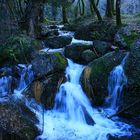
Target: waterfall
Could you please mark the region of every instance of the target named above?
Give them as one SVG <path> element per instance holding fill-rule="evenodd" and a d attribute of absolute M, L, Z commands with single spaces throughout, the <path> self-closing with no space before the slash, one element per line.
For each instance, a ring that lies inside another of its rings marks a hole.
<path fill-rule="evenodd" d="M 92 122 L 92 124 L 94 124 L 92 118 L 91 113 L 90 115 L 91 106 L 89 101 L 82 90 L 81 86 L 79 82 L 80 76 L 82 71 L 84 67 L 81 65 L 75 64 L 70 60 L 68 60 L 69 65 L 66 71 L 67 82 L 61 85 L 60 89 L 56 96 L 55 102 L 55 106 L 54 109 L 56 110 L 64 113 L 66 118 L 70 120 L 81 122 L 86 124 L 88 120 L 86 120 L 86 117 L 89 116 L 89 117 Z M 91 123 L 90 121 L 89 123 Z"/>
<path fill-rule="evenodd" d="M 59 90 L 57 94 L 56 95 L 54 108 L 51 110 L 46 110 L 44 113 L 44 117 L 42 117 L 42 112 L 40 112 L 39 119 L 41 123 L 40 124 L 40 128 L 44 127 L 43 128 L 43 134 L 36 138 L 40 140 L 40 139 L 45 140 L 43 139 L 52 140 L 64 139 L 71 140 L 97 140 L 95 139 L 102 140 L 108 140 L 108 134 L 120 136 L 125 136 L 125 135 L 129 136 L 132 134 L 129 130 L 130 126 L 124 123 L 117 121 L 113 121 L 107 118 L 104 114 L 102 109 L 101 108 L 99 112 L 98 109 L 92 107 L 89 100 L 83 91 L 79 82 L 80 78 L 80 76 L 84 68 L 84 66 L 75 63 L 70 60 L 68 60 L 68 66 L 66 69 L 66 75 L 67 81 L 61 85 Z M 43 122 L 42 118 L 44 118 Z"/>
<path fill-rule="evenodd" d="M 122 61 L 121 64 L 117 66 L 112 70 L 108 79 L 108 90 L 109 98 L 108 96 L 107 101 L 110 105 L 110 108 L 116 111 L 118 111 L 119 107 L 121 106 L 122 98 L 122 94 L 124 86 L 128 85 L 127 84 L 127 78 L 124 71 L 124 68 L 123 68 L 125 64 L 127 58 L 129 54 L 128 52 Z"/>

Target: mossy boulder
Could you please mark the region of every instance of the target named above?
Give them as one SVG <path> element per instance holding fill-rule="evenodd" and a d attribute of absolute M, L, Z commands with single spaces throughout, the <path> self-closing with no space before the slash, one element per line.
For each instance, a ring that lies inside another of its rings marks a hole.
<path fill-rule="evenodd" d="M 107 85 L 108 87 L 108 77 L 110 73 L 113 69 L 116 66 L 120 64 L 125 55 L 125 53 L 121 51 L 117 51 L 119 52 L 112 52 L 108 53 L 105 55 L 95 60 L 94 60 L 86 66 L 81 76 L 81 81 L 83 89 L 93 104 L 98 106 L 103 104 L 105 98 L 108 94 Z"/>
<path fill-rule="evenodd" d="M 67 58 L 71 59 L 75 62 L 83 64 L 85 64 L 89 63 L 89 60 L 86 59 L 89 59 L 89 58 L 85 57 L 85 54 L 87 57 L 87 53 L 86 49 L 87 51 L 88 49 L 88 55 L 89 53 L 91 54 L 92 52 L 92 56 L 88 56 L 90 57 L 91 60 L 92 57 L 92 60 L 96 58 L 97 57 L 94 53 L 93 49 L 93 45 L 89 45 L 77 43 L 75 44 L 69 45 L 66 47 L 65 48 L 64 53 Z M 85 51 L 86 51 L 85 53 L 84 51 Z"/>
<path fill-rule="evenodd" d="M 115 34 L 115 39 L 114 39 L 116 46 L 117 44 L 120 48 L 125 49 L 130 49 L 131 46 L 134 41 L 139 37 L 140 33 L 139 29 L 140 27 L 140 26 L 132 25 L 128 25 L 130 26 L 127 26 L 120 28 L 116 35 Z"/>
<path fill-rule="evenodd" d="M 10 139 L 11 138 L 22 140 L 26 139 L 27 140 L 32 140 L 36 138 L 39 134 L 39 131 L 36 125 L 38 123 L 39 123 L 37 119 L 35 114 L 29 109 L 28 108 L 22 101 L 16 101 L 11 98 L 8 99 L 1 102 L 0 103 L 0 117 L 1 121 L 0 122 L 0 128 L 1 137 L 4 139 L 8 137 L 8 135 Z"/>
<path fill-rule="evenodd" d="M 75 37 L 76 39 L 89 40 L 94 41 L 92 40 L 108 41 L 109 41 L 109 42 L 114 40 L 114 37 L 116 33 L 118 30 L 118 29 L 113 22 L 109 21 L 105 21 L 99 22 L 100 21 L 96 22 L 98 21 L 94 22 L 90 22 L 89 24 L 87 24 L 80 26 L 79 27 L 76 31 L 75 33 Z"/>
<path fill-rule="evenodd" d="M 35 74 L 35 76 L 39 77 L 43 77 L 43 76 L 51 74 L 55 72 L 62 72 L 66 69 L 67 65 L 67 60 L 62 53 L 58 52 L 51 53 L 41 52 L 37 54 L 34 58 L 31 63 L 32 63 L 33 70 Z"/>

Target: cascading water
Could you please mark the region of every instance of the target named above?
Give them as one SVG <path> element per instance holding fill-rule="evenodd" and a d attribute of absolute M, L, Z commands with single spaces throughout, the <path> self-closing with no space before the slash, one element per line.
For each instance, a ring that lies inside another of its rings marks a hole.
<path fill-rule="evenodd" d="M 90 113 L 91 107 L 90 103 L 87 98 L 83 92 L 80 84 L 79 83 L 79 79 L 82 71 L 84 67 L 81 65 L 74 64 L 71 60 L 68 60 L 69 66 L 66 70 L 66 72 L 67 82 L 61 85 L 60 90 L 56 96 L 55 105 L 54 109 L 59 112 L 60 112 L 64 113 L 66 118 L 73 121 L 77 121 L 81 123 L 86 123 L 86 118 L 85 114 L 91 118 L 92 118 L 91 114 Z M 90 119 L 91 121 L 93 120 L 91 119 Z"/>
<path fill-rule="evenodd" d="M 12 76 L 12 69 L 10 75 L 1 77 L 0 80 L 0 97 L 2 97 L 7 96 L 7 95 L 12 93 L 19 96 L 20 95 L 22 90 L 26 88 L 28 84 L 29 84 L 33 81 L 34 77 L 33 71 L 31 70 L 32 68 L 32 66 L 30 65 L 26 67 L 25 65 L 19 64 L 16 68 L 18 72 L 18 73 L 20 76 L 20 80 L 18 80 Z M 12 91 L 13 86 L 12 88 L 13 83 L 16 84 L 15 87 L 14 91 Z M 5 71 L 7 71 L 6 69 Z"/>
<path fill-rule="evenodd" d="M 68 66 L 66 70 L 66 72 L 67 82 L 61 85 L 59 91 L 56 96 L 55 101 L 55 105 L 53 110 L 45 111 L 44 114 L 44 120 L 42 125 L 44 126 L 42 135 L 37 138 L 37 139 L 58 140 L 66 139 L 69 140 L 86 140 L 84 139 L 91 140 L 107 140 L 108 138 L 108 134 L 121 136 L 126 135 L 131 135 L 130 131 L 127 129 L 131 128 L 127 124 L 120 122 L 110 120 L 103 115 L 101 110 L 100 113 L 97 109 L 93 109 L 90 103 L 90 102 L 84 93 L 79 82 L 79 79 L 84 67 L 81 65 L 73 63 L 71 60 L 68 60 Z M 40 113 L 40 117 L 39 120 L 42 120 L 42 116 Z"/>
<path fill-rule="evenodd" d="M 108 90 L 109 96 L 107 100 L 107 101 L 110 105 L 111 109 L 116 110 L 114 111 L 118 111 L 118 110 L 121 105 L 122 94 L 123 88 L 126 84 L 127 86 L 127 78 L 124 72 L 124 69 L 123 68 L 126 60 L 129 54 L 128 52 L 122 61 L 120 65 L 116 66 L 110 74 L 109 78 L 108 79 Z"/>

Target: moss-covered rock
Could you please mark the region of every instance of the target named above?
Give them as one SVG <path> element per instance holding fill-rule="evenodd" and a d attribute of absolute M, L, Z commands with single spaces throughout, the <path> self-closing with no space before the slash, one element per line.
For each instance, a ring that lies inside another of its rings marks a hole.
<path fill-rule="evenodd" d="M 130 49 L 131 46 L 134 41 L 139 37 L 140 33 L 139 29 L 140 27 L 139 25 L 129 25 L 124 27 L 123 27 L 119 29 L 119 30 L 115 36 L 115 39 L 114 39 L 116 46 L 117 44 L 120 48 L 125 49 Z"/>
<path fill-rule="evenodd" d="M 82 74 L 81 79 L 82 86 L 85 92 L 88 96 L 94 105 L 102 105 L 105 98 L 108 94 L 107 88 L 108 84 L 108 77 L 113 68 L 119 64 L 121 64 L 120 63 L 125 55 L 125 53 L 120 51 L 116 52 L 114 52 L 108 53 L 102 57 L 99 58 L 95 60 L 88 64 L 87 68 L 86 66 Z"/>
<path fill-rule="evenodd" d="M 43 77 L 43 76 L 51 74 L 55 72 L 62 72 L 66 69 L 67 65 L 67 60 L 63 55 L 62 53 L 58 52 L 49 53 L 43 52 L 41 52 L 35 56 L 31 63 L 32 63 L 33 69 L 34 72 L 37 77 Z"/>

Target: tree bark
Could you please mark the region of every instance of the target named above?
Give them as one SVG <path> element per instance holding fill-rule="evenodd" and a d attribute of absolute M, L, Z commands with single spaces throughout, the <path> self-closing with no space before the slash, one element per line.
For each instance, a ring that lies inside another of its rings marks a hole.
<path fill-rule="evenodd" d="M 25 16 L 23 18 L 24 22 L 24 26 L 26 30 L 28 35 L 33 38 L 37 38 L 39 36 L 41 29 L 40 30 L 40 25 L 43 20 L 43 16 L 42 18 L 43 12 L 43 8 L 42 10 L 43 6 L 44 0 L 30 0 L 28 3 L 25 13 Z"/>
<path fill-rule="evenodd" d="M 120 9 L 121 5 L 121 0 L 116 0 L 116 23 L 118 26 L 122 25 L 121 18 L 121 13 Z"/>
<path fill-rule="evenodd" d="M 106 11 L 106 15 L 107 17 L 112 18 L 113 14 L 112 11 L 112 0 L 107 0 Z"/>
<path fill-rule="evenodd" d="M 63 20 L 63 24 L 68 23 L 67 14 L 67 10 L 65 5 L 62 5 L 62 12 Z"/>
<path fill-rule="evenodd" d="M 98 9 L 96 6 L 95 1 L 94 0 L 90 0 L 90 2 L 96 14 L 99 21 L 102 21 L 102 18 Z"/>

